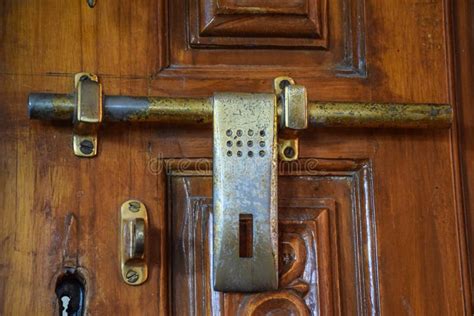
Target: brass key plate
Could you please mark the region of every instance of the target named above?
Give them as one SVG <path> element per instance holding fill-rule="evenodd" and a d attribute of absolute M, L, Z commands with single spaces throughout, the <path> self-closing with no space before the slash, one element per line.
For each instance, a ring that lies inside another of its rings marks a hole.
<path fill-rule="evenodd" d="M 213 266 L 215 290 L 227 292 L 256 292 L 276 289 L 278 284 L 277 261 L 278 256 L 277 235 L 277 148 L 276 144 L 277 130 L 277 108 L 275 94 L 218 93 L 213 98 L 214 115 L 213 180 L 214 227 L 213 243 L 214 249 Z"/>

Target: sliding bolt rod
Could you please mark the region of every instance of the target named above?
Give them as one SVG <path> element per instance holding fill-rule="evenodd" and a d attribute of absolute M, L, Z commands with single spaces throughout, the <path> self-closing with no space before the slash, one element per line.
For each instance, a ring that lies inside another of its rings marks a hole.
<path fill-rule="evenodd" d="M 453 114 L 451 105 L 427 104 L 362 103 L 344 102 L 308 102 L 308 122 L 310 127 L 338 127 L 345 128 L 349 127 L 368 128 L 447 128 L 451 126 Z M 141 122 L 151 122 L 167 124 L 194 124 L 211 126 L 213 115 L 212 98 L 187 98 L 153 97 L 105 96 L 103 104 L 104 108 L 104 121 Z M 35 93 L 29 95 L 28 106 L 29 115 L 31 119 L 72 121 L 75 107 L 75 95 Z M 281 115 L 281 104 L 277 112 Z"/>

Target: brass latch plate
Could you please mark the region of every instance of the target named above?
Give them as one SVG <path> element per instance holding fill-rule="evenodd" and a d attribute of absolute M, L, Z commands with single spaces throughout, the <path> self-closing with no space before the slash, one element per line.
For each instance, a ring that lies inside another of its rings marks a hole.
<path fill-rule="evenodd" d="M 215 290 L 227 292 L 252 292 L 276 289 L 278 283 L 277 260 L 278 256 L 277 217 L 277 148 L 276 144 L 277 130 L 277 108 L 275 95 L 270 94 L 217 93 L 213 97 L 214 115 L 214 152 L 213 169 L 214 229 L 213 236 L 214 250 L 213 265 Z"/>

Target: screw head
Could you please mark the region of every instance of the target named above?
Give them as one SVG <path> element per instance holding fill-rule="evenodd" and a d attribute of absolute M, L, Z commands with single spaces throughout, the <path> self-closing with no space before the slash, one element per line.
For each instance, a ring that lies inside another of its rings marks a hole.
<path fill-rule="evenodd" d="M 133 212 L 137 212 L 139 211 L 141 207 L 139 202 L 135 201 L 131 201 L 130 203 L 129 201 L 129 211 Z"/>
<path fill-rule="evenodd" d="M 94 149 L 94 145 L 92 141 L 88 140 L 82 140 L 80 144 L 80 150 L 84 155 L 88 155 L 92 154 L 92 153 Z"/>
<path fill-rule="evenodd" d="M 134 283 L 138 281 L 139 277 L 139 275 L 136 271 L 132 270 L 128 270 L 126 274 L 127 281 L 130 283 Z"/>
<path fill-rule="evenodd" d="M 283 152 L 286 158 L 287 157 L 289 159 L 293 158 L 295 155 L 296 154 L 294 148 L 290 146 L 289 146 L 285 148 Z"/>

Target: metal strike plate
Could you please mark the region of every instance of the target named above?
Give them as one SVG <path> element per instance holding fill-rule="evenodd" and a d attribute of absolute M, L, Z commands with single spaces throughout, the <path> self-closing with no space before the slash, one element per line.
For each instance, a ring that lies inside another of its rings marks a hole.
<path fill-rule="evenodd" d="M 132 285 L 139 285 L 145 282 L 148 276 L 148 269 L 146 259 L 146 255 L 148 222 L 147 211 L 145 205 L 139 201 L 135 200 L 129 200 L 122 204 L 120 212 L 120 238 L 121 242 L 119 251 L 120 255 L 120 265 L 122 277 L 125 283 Z"/>
<path fill-rule="evenodd" d="M 213 98 L 214 123 L 213 172 L 213 228 L 213 245 L 214 249 L 213 264 L 214 289 L 218 291 L 231 292 L 255 292 L 277 289 L 278 281 L 277 182 L 277 106 L 275 94 L 216 93 Z"/>
<path fill-rule="evenodd" d="M 102 88 L 98 80 L 97 76 L 87 73 L 78 73 L 75 77 L 75 85 L 77 90 L 75 111 L 74 115 L 73 148 L 75 155 L 81 157 L 92 157 L 97 155 L 97 147 L 98 143 L 97 138 L 97 132 L 103 117 L 102 108 Z"/>

